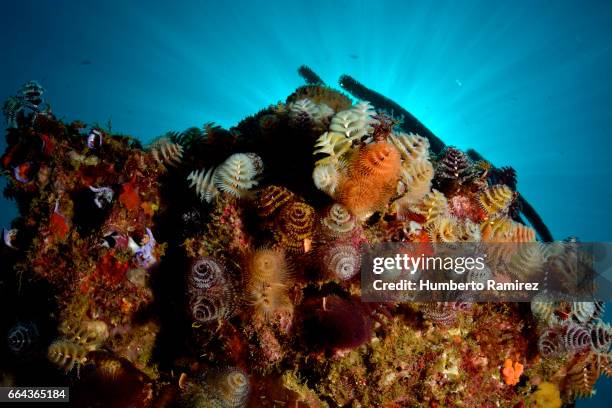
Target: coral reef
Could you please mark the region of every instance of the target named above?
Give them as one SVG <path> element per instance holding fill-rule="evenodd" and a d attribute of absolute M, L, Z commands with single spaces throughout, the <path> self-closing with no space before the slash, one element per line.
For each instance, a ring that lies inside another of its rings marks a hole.
<path fill-rule="evenodd" d="M 487 255 L 508 261 L 510 276 L 529 277 L 544 267 L 571 275 L 577 267 L 568 264 L 569 243 L 521 247 L 522 243 L 553 239 L 533 209 L 516 191 L 516 173 L 509 168 L 494 168 L 476 154 L 446 146 L 403 108 L 345 76 L 340 84 L 361 100 L 355 103 L 323 82 L 313 71 L 303 66 L 299 72 L 308 82 L 283 101 L 266 108 L 227 130 L 211 124 L 166 134 L 144 148 L 137 140 L 102 127 L 58 120 L 47 107 L 41 86 L 32 81 L 4 104 L 7 146 L 1 161 L 8 183 L 4 195 L 16 201 L 20 214 L 4 232 L 0 260 L 6 267 L 0 283 L 0 306 L 16 315 L 0 319 L 0 332 L 6 333 L 6 347 L 0 350 L 0 384 L 70 385 L 74 406 L 153 407 L 483 407 L 560 406 L 591 394 L 597 377 L 610 373 L 611 328 L 601 320 L 602 303 L 572 299 L 560 300 L 543 293 L 531 303 L 473 303 L 467 298 L 436 302 L 362 303 L 359 272 L 364 259 L 364 245 L 390 242 L 421 245 L 424 251 L 435 243 L 500 243 Z M 484 281 L 493 273 L 486 270 L 470 279 Z"/>
<path fill-rule="evenodd" d="M 431 149 L 434 154 L 440 154 L 445 147 L 445 143 L 435 135 L 415 117 L 409 112 L 388 98 L 366 87 L 353 78 L 347 75 L 343 75 L 339 81 L 340 86 L 356 98 L 369 101 L 376 109 L 387 112 L 389 114 L 400 119 L 400 128 L 406 132 L 415 132 L 427 138 L 431 146 Z M 552 242 L 554 238 L 537 212 L 523 196 L 519 195 L 517 199 L 520 202 L 521 212 L 528 220 L 537 232 L 540 238 L 546 242 Z M 474 162 L 485 161 L 483 157 L 473 149 L 469 149 L 466 153 Z M 498 169 L 492 167 L 492 172 L 493 176 L 490 180 L 494 183 L 497 182 Z M 516 179 L 511 172 L 505 172 L 511 176 L 510 188 L 516 184 Z"/>

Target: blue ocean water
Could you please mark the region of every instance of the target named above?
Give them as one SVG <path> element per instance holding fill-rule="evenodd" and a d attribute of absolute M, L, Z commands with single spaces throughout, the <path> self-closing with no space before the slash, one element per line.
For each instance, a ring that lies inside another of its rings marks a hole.
<path fill-rule="evenodd" d="M 211 1 L 147 2 L 110 1 L 100 2 L 29 0 L 3 3 L 0 24 L 4 46 L 0 69 L 0 98 L 12 95 L 26 80 L 39 79 L 57 115 L 92 123 L 111 123 L 113 130 L 134 135 L 145 141 L 166 132 L 212 121 L 229 127 L 245 116 L 284 98 L 302 82 L 295 69 L 303 63 L 310 66 L 331 85 L 345 72 L 407 108 L 445 142 L 463 149 L 473 147 L 497 166 L 510 165 L 518 171 L 520 191 L 540 213 L 555 237 L 577 236 L 584 241 L 612 241 L 612 163 L 612 3 L 608 1 L 494 1 L 323 1 L 215 2 Z M 598 398 L 580 402 L 578 406 L 607 406 L 604 401 L 612 395 L 612 382 L 600 385 Z M 15 213 L 11 203 L 0 201 L 0 225 L 8 226 Z"/>

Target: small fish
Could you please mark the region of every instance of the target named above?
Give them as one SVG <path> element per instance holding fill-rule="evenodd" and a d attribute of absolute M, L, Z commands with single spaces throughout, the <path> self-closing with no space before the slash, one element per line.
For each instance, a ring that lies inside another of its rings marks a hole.
<path fill-rule="evenodd" d="M 12 249 L 16 250 L 18 249 L 14 244 L 15 241 L 17 236 L 18 230 L 16 229 L 3 229 L 3 240 L 6 246 Z"/>
<path fill-rule="evenodd" d="M 30 174 L 30 173 L 32 169 L 32 165 L 30 162 L 26 162 L 14 167 L 13 172 L 13 174 L 16 180 L 22 183 L 27 183 L 31 181 Z"/>
<path fill-rule="evenodd" d="M 103 133 L 98 129 L 92 129 L 89 133 L 87 139 L 87 146 L 91 149 L 95 149 L 101 147 L 103 143 Z"/>
<path fill-rule="evenodd" d="M 108 207 L 112 203 L 114 195 L 114 191 L 109 187 L 97 187 L 89 186 L 90 190 L 95 193 L 94 202 L 98 208 L 102 209 Z"/>
<path fill-rule="evenodd" d="M 455 81 L 458 86 L 461 87 L 462 87 L 463 84 L 462 83 L 460 80 L 456 79 Z"/>

